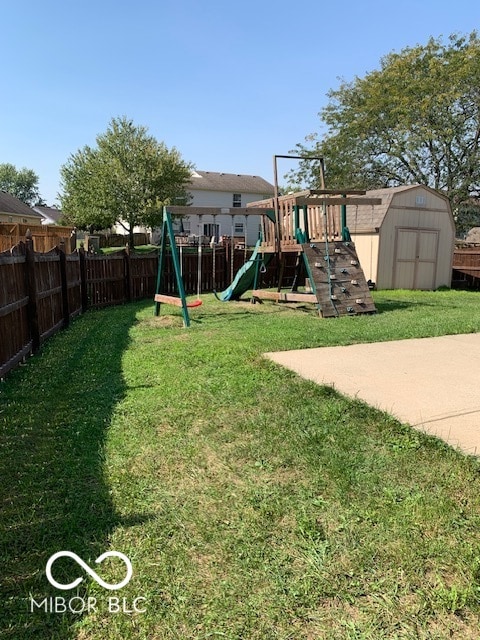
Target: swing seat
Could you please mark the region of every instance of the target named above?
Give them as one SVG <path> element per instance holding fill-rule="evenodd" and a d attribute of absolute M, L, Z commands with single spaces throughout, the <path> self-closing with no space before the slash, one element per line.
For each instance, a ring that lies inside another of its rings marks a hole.
<path fill-rule="evenodd" d="M 173 296 L 162 294 L 155 294 L 155 302 L 170 304 L 175 306 L 182 307 L 182 302 L 181 298 Z M 202 305 L 202 300 L 198 299 L 191 302 L 187 303 L 186 307 L 191 308 L 198 307 Z"/>

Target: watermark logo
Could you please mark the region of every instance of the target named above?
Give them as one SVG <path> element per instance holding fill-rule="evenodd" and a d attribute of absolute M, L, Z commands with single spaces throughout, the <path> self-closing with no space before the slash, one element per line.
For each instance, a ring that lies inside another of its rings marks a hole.
<path fill-rule="evenodd" d="M 111 613 L 137 614 L 145 612 L 146 597 L 138 597 L 131 599 L 115 597 L 98 598 L 90 596 L 86 598 L 76 595 L 69 598 L 61 596 L 41 598 L 37 600 L 30 596 L 30 612 L 41 610 L 47 613 L 65 613 L 80 614 L 94 612 L 102 608 Z M 86 573 L 102 587 L 109 591 L 118 590 L 126 586 L 132 578 L 133 572 L 132 564 L 127 556 L 117 551 L 108 551 L 102 554 L 95 560 L 95 564 L 101 564 L 106 558 L 113 557 L 119 558 L 124 564 L 126 569 L 126 575 L 120 582 L 112 584 L 105 581 L 86 563 L 75 553 L 63 550 L 53 554 L 46 563 L 46 577 L 52 586 L 63 591 L 74 589 L 83 581 L 83 577 L 78 577 L 70 583 L 64 584 L 56 580 L 52 574 L 52 567 L 59 558 L 66 557 L 73 559 Z"/>
<path fill-rule="evenodd" d="M 96 564 L 100 564 L 108 557 L 119 557 L 125 564 L 127 569 L 127 573 L 125 577 L 121 582 L 114 584 L 107 583 L 76 554 L 70 551 L 59 551 L 51 556 L 48 561 L 46 567 L 46 576 L 51 585 L 62 590 L 69 590 L 74 588 L 82 582 L 83 578 L 81 576 L 69 584 L 62 584 L 56 581 L 52 575 L 52 566 L 57 559 L 61 557 L 69 557 L 76 561 L 99 585 L 108 590 L 117 590 L 127 585 L 131 578 L 133 573 L 132 565 L 128 557 L 122 553 L 117 551 L 108 551 L 100 555 L 95 561 Z"/>

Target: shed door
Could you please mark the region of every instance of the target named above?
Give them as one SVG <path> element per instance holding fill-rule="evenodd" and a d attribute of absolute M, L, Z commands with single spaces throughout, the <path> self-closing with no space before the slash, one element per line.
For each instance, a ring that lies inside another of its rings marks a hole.
<path fill-rule="evenodd" d="M 433 289 L 435 285 L 435 278 L 437 267 L 439 230 L 409 229 L 396 228 L 396 236 L 394 270 L 394 287 L 408 289 Z"/>

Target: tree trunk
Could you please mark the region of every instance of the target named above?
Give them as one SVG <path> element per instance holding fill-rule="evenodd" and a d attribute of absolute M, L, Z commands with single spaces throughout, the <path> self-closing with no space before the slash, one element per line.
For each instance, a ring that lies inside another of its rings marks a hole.
<path fill-rule="evenodd" d="M 132 250 L 134 249 L 134 235 L 133 226 L 130 226 L 128 232 L 129 237 L 128 240 L 128 245 L 131 251 Z"/>

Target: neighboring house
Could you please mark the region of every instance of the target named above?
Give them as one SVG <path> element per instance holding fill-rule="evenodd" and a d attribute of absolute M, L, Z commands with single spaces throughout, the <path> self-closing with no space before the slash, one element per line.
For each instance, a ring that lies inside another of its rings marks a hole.
<path fill-rule="evenodd" d="M 17 224 L 40 225 L 42 221 L 41 215 L 16 197 L 7 192 L 0 191 L 0 222 Z"/>
<path fill-rule="evenodd" d="M 41 206 L 36 206 L 32 209 L 40 214 L 42 218 L 42 224 L 49 225 L 55 225 L 60 224 L 60 220 L 62 216 L 62 211 L 55 207 Z"/>
<path fill-rule="evenodd" d="M 70 254 L 75 238 L 73 232 L 73 227 L 45 226 L 42 214 L 30 207 L 9 193 L 0 190 L 0 251 L 8 250 L 19 242 L 24 240 L 27 230 L 31 231 L 35 251 L 46 252 L 63 242 L 66 252 Z"/>
<path fill-rule="evenodd" d="M 232 236 L 243 241 L 246 236 L 248 246 L 254 245 L 258 239 L 260 228 L 260 217 L 253 215 L 235 215 L 235 208 L 245 208 L 248 203 L 274 196 L 274 186 L 262 178 L 257 176 L 194 170 L 192 174 L 191 182 L 185 186 L 190 196 L 189 205 L 196 207 L 205 207 L 205 214 L 183 216 L 181 222 L 175 222 L 175 231 L 196 237 L 202 236 L 204 240 L 213 238 L 217 240 L 223 236 Z M 228 209 L 228 213 L 214 215 L 208 212 L 208 207 Z M 154 245 L 160 241 L 160 229 L 154 229 L 151 238 Z M 116 233 L 125 234 L 125 230 L 118 224 L 111 229 Z M 135 227 L 134 232 L 148 232 L 144 227 Z"/>
<path fill-rule="evenodd" d="M 448 197 L 428 187 L 421 185 L 410 185 L 384 189 L 367 191 L 365 197 L 381 198 L 382 204 L 347 206 L 347 224 L 366 278 L 375 282 L 378 289 L 435 289 L 441 286 L 450 286 L 455 236 L 455 225 Z"/>
<path fill-rule="evenodd" d="M 235 208 L 246 207 L 248 203 L 271 197 L 274 193 L 274 186 L 259 176 L 201 171 L 193 171 L 191 181 L 187 188 L 191 196 L 191 206 L 223 208 L 230 210 L 228 214 L 212 215 L 197 216 L 193 215 L 183 219 L 183 225 L 185 232 L 192 234 L 218 238 L 224 236 L 246 237 L 248 246 L 254 245 L 258 238 L 260 227 L 260 220 L 258 216 L 235 215 Z"/>

